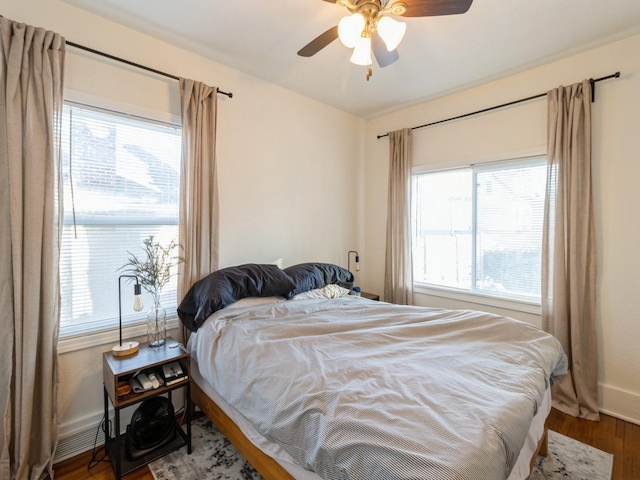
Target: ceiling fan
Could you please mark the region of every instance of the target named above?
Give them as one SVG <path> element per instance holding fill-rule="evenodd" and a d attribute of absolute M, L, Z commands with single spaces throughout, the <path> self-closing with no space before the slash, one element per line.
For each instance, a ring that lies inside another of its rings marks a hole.
<path fill-rule="evenodd" d="M 372 61 L 372 51 L 380 67 L 385 67 L 400 59 L 396 48 L 403 38 L 407 24 L 393 19 L 389 15 L 412 17 L 419 17 L 461 14 L 467 12 L 474 0 L 323 0 L 344 7 L 351 13 L 340 20 L 339 24 L 327 30 L 297 52 L 299 56 L 311 57 L 339 37 L 344 46 L 354 49 L 351 59 L 352 63 L 369 67 L 366 76 L 368 81 L 372 74 Z"/>

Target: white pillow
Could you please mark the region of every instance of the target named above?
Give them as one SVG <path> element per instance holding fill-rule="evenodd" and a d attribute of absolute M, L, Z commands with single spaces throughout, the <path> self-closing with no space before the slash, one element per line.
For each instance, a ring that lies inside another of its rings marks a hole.
<path fill-rule="evenodd" d="M 271 296 L 269 297 L 249 297 L 243 298 L 225 307 L 225 309 L 236 308 L 261 306 L 262 305 L 273 304 L 285 301 L 287 300 L 281 296 Z"/>
<path fill-rule="evenodd" d="M 314 299 L 329 299 L 342 297 L 349 294 L 349 289 L 347 289 L 335 284 L 329 284 L 324 287 L 307 291 L 294 296 L 289 300 Z"/>

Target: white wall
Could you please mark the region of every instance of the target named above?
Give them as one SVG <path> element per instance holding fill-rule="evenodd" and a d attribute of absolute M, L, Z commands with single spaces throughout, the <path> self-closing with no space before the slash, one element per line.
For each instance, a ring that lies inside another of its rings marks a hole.
<path fill-rule="evenodd" d="M 10 19 L 49 29 L 62 34 L 68 40 L 172 74 L 199 80 L 233 93 L 233 98 L 219 97 L 217 150 L 220 194 L 220 265 L 225 266 L 248 262 L 270 262 L 283 257 L 285 266 L 306 261 L 325 261 L 347 266 L 347 251 L 361 246 L 363 182 L 358 173 L 363 163 L 363 145 L 357 140 L 363 137 L 364 121 L 358 118 L 233 70 L 101 18 L 57 0 L 0 0 L 0 14 Z M 171 118 L 180 114 L 177 82 L 68 47 L 65 94 L 77 100 L 100 103 L 106 99 L 113 106 L 122 106 L 142 114 Z M 75 350 L 65 341 L 60 359 L 59 417 L 62 445 L 70 436 L 93 433 L 102 415 L 102 352 L 108 351 L 118 338 L 105 336 L 101 345 Z"/>
<path fill-rule="evenodd" d="M 365 287 L 369 291 L 383 292 L 387 176 L 388 172 L 388 138 L 378 140 L 376 136 L 397 129 L 425 124 L 542 93 L 561 84 L 568 85 L 586 78 L 596 78 L 621 71 L 621 78 L 597 83 L 593 112 L 593 186 L 598 248 L 597 318 L 600 397 L 600 411 L 640 424 L 640 286 L 638 279 L 640 256 L 635 251 L 640 242 L 640 223 L 638 215 L 640 204 L 640 134 L 640 55 L 640 36 L 635 36 L 475 88 L 421 104 L 369 121 L 366 128 L 366 203 L 365 234 L 369 273 Z M 542 99 L 412 132 L 413 164 L 418 165 L 451 165 L 546 152 L 546 99 Z M 477 305 L 446 301 L 417 294 L 416 304 L 459 308 L 482 308 Z M 539 317 L 512 312 L 511 316 L 539 324 Z"/>

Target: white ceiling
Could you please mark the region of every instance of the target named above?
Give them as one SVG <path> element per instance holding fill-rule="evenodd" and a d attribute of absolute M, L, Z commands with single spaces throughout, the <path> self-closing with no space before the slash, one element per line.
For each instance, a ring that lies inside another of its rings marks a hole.
<path fill-rule="evenodd" d="M 349 60 L 351 52 L 337 40 L 311 58 L 298 57 L 296 52 L 314 38 L 336 24 L 346 12 L 344 8 L 322 0 L 73 0 L 64 1 L 197 53 L 225 65 L 367 119 L 409 105 L 517 72 L 599 45 L 640 32 L 640 0 L 476 0 L 466 14 L 440 17 L 406 18 L 407 32 L 398 49 L 400 60 L 382 70 L 374 61 L 372 78 L 367 82 L 365 78 L 366 67 L 352 65 Z M 233 90 L 233 85 L 219 85 L 221 89 Z M 614 72 L 593 72 L 604 75 Z"/>

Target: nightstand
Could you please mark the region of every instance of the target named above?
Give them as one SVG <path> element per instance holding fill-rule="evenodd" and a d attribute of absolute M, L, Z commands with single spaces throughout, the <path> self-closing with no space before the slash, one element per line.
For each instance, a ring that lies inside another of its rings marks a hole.
<path fill-rule="evenodd" d="M 380 296 L 376 294 L 366 292 L 362 291 L 360 295 L 363 299 L 364 298 L 371 300 L 378 301 L 380 300 Z"/>
<path fill-rule="evenodd" d="M 105 436 L 105 447 L 110 459 L 116 480 L 136 469 L 186 445 L 188 454 L 191 454 L 191 409 L 189 408 L 191 396 L 189 372 L 190 362 L 190 353 L 174 340 L 168 337 L 164 346 L 153 348 L 141 343 L 138 353 L 127 357 L 114 357 L 110 351 L 103 354 L 104 409 L 106 429 Z M 186 394 L 185 404 L 186 422 L 186 433 L 180 425 L 176 425 L 176 436 L 169 442 L 159 446 L 148 453 L 134 460 L 127 458 L 125 451 L 125 434 L 121 434 L 120 419 L 120 409 L 139 403 L 144 400 L 166 394 L 170 402 L 172 391 L 184 387 Z M 130 392 L 124 395 L 118 395 L 118 382 L 126 382 L 140 371 L 154 370 L 160 372 L 162 365 L 178 361 L 186 375 L 185 379 L 180 382 L 139 393 Z M 114 408 L 114 428 L 112 433 L 108 420 L 108 408 L 109 400 Z"/>

